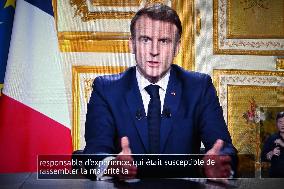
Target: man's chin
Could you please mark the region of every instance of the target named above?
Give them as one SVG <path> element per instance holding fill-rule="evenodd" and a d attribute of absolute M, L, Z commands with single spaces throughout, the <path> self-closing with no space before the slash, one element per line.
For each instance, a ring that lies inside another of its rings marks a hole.
<path fill-rule="evenodd" d="M 147 74 L 147 78 L 151 83 L 155 83 L 159 81 L 161 77 L 158 73 L 157 75 L 155 74 L 156 75 L 151 74 L 153 75 Z"/>
<path fill-rule="evenodd" d="M 148 78 L 160 78 L 161 77 L 161 73 L 156 71 L 151 71 L 153 72 L 146 72 Z"/>

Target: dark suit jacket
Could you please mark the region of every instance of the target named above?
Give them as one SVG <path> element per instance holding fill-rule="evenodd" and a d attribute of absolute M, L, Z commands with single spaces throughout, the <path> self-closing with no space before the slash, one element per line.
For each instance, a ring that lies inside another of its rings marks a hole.
<path fill-rule="evenodd" d="M 205 74 L 185 71 L 180 67 L 176 65 L 172 65 L 169 81 L 167 88 L 164 105 L 163 109 L 167 111 L 162 118 L 160 134 L 161 138 L 160 143 L 160 153 L 165 154 L 179 154 L 200 153 L 200 140 L 205 145 L 206 151 L 210 149 L 218 138 L 226 141 L 226 146 L 222 151 L 227 154 L 235 153 L 227 127 L 223 118 L 222 110 L 219 104 L 215 89 L 209 76 Z M 102 153 L 110 153 L 112 154 L 121 152 L 120 143 L 121 136 L 128 136 L 132 153 L 139 154 L 143 154 L 148 153 L 148 139 L 147 118 L 145 113 L 141 95 L 137 84 L 135 67 L 131 67 L 123 73 L 115 75 L 97 77 L 93 84 L 93 91 L 88 106 L 85 132 L 86 146 L 84 150 L 85 154 Z"/>

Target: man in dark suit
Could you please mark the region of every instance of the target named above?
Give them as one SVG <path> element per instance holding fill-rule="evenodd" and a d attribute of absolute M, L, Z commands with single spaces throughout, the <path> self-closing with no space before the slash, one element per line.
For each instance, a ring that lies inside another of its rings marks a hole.
<path fill-rule="evenodd" d="M 231 173 L 231 159 L 228 155 L 235 154 L 235 149 L 232 144 L 230 136 L 223 118 L 222 110 L 219 104 L 215 89 L 209 76 L 205 74 L 189 72 L 176 65 L 172 64 L 174 58 L 179 52 L 182 29 L 180 19 L 174 10 L 164 5 L 156 4 L 156 5 L 139 10 L 131 22 L 131 36 L 129 43 L 131 51 L 135 56 L 137 65 L 120 74 L 116 75 L 97 77 L 94 82 L 92 94 L 88 106 L 85 134 L 86 144 L 84 154 L 119 154 L 113 160 L 126 160 L 133 161 L 131 154 L 192 154 L 200 153 L 200 144 L 202 140 L 208 155 L 228 154 L 219 158 L 214 169 L 204 169 L 205 175 L 213 178 L 229 177 Z M 115 175 L 121 178 L 134 178 L 138 172 L 136 166 L 125 166 L 130 172 L 126 175 L 121 174 Z"/>

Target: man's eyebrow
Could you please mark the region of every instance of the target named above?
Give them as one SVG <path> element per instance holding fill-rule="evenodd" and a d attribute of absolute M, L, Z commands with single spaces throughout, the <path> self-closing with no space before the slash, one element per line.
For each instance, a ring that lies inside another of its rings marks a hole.
<path fill-rule="evenodd" d="M 139 36 L 139 39 L 145 38 L 150 39 L 152 39 L 148 36 L 146 35 L 143 35 Z"/>
<path fill-rule="evenodd" d="M 171 41 L 172 41 L 172 39 L 168 37 L 164 37 L 162 38 L 157 39 L 160 41 L 164 40 Z"/>

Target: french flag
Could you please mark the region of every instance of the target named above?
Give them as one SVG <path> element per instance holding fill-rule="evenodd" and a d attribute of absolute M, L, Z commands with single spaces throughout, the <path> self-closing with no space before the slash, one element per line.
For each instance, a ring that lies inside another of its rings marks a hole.
<path fill-rule="evenodd" d="M 7 65 L 5 76 L 3 94 L 0 98 L 0 173 L 27 172 L 33 172 L 37 170 L 37 156 L 45 154 L 72 154 L 71 132 L 70 127 L 71 123 L 68 108 L 62 68 L 61 66 L 59 52 L 57 36 L 51 0 L 18 0 L 17 2 Z"/>

